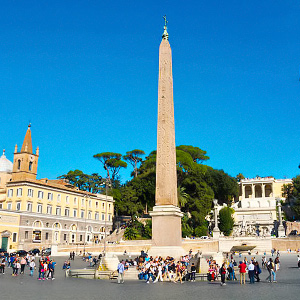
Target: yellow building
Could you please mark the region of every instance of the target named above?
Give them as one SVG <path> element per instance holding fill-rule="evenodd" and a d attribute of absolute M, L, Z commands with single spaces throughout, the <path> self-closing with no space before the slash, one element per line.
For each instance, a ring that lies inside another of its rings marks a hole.
<path fill-rule="evenodd" d="M 6 246 L 10 249 L 21 249 L 40 248 L 53 245 L 80 244 L 86 243 L 88 244 L 97 243 L 104 238 L 106 228 L 107 235 L 112 228 L 114 213 L 114 202 L 112 197 L 99 194 L 94 194 L 80 190 L 64 180 L 36 179 L 39 154 L 39 148 L 34 154 L 32 149 L 31 130 L 29 125 L 20 153 L 16 145 L 15 150 L 12 172 L 6 172 L 6 175 L 1 177 L 8 179 L 4 188 L 0 185 L 2 196 L 0 194 L 0 234 L 7 239 L 2 239 L 0 244 Z M 16 223 L 14 228 L 8 226 L 12 219 Z M 3 216 L 5 215 L 5 222 L 2 222 Z"/>

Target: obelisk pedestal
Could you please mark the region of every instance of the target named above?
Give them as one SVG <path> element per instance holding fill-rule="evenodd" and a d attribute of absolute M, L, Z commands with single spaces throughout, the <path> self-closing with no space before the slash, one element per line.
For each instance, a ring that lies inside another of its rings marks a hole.
<path fill-rule="evenodd" d="M 172 61 L 171 47 L 168 41 L 167 24 L 165 17 L 165 24 L 162 39 L 159 50 L 159 70 L 158 93 L 158 111 L 157 134 L 156 176 L 156 183 L 155 206 L 150 214 L 152 217 L 152 247 L 149 252 L 152 256 L 172 256 L 177 258 L 185 253 L 182 247 L 181 226 L 181 218 L 183 215 L 178 207 L 177 188 L 177 177 L 176 158 L 175 135 L 173 92 Z"/>

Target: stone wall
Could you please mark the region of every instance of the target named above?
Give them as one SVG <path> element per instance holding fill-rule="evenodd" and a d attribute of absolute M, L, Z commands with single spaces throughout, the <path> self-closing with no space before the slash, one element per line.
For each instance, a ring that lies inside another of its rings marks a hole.
<path fill-rule="evenodd" d="M 283 238 L 273 239 L 272 242 L 272 248 L 274 248 L 277 250 L 283 251 L 287 251 L 287 249 L 291 249 L 293 251 L 300 249 L 300 237 L 295 237 L 291 238 Z"/>

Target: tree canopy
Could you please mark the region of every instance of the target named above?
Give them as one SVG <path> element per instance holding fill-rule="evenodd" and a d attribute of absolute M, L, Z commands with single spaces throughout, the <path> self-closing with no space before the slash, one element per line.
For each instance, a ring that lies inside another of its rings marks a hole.
<path fill-rule="evenodd" d="M 208 224 L 205 218 L 212 209 L 212 202 L 215 197 L 221 203 L 231 204 L 232 200 L 238 196 L 238 188 L 237 179 L 230 176 L 222 170 L 217 170 L 204 164 L 209 158 L 205 150 L 189 145 L 181 145 L 176 148 L 177 179 L 178 193 L 178 202 L 184 214 L 182 221 L 182 229 L 183 236 L 196 236 L 207 235 L 208 231 Z M 104 152 L 96 154 L 93 157 L 101 163 L 105 172 L 105 176 L 112 184 L 109 193 L 115 198 L 115 210 L 117 215 L 130 215 L 133 221 L 137 216 L 141 216 L 151 210 L 155 204 L 156 168 L 156 151 L 152 151 L 148 156 L 144 157 L 145 154 L 143 150 L 135 149 L 136 150 L 127 151 L 125 155 L 112 152 Z M 97 174 L 87 175 L 78 169 L 74 171 L 70 171 L 61 177 L 67 179 L 73 184 L 81 188 L 87 188 L 93 191 L 101 190 L 100 180 L 103 184 L 103 178 Z M 127 168 L 126 161 L 133 167 L 132 179 L 122 184 L 119 178 L 119 172 L 121 168 Z M 128 238 L 132 238 L 136 235 L 134 230 L 128 230 Z M 133 227 L 138 231 L 137 237 L 141 235 L 144 231 L 136 226 Z"/>

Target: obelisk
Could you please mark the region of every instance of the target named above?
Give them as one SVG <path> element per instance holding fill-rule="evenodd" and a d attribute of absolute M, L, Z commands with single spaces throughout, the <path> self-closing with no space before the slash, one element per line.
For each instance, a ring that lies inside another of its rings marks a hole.
<path fill-rule="evenodd" d="M 182 214 L 178 206 L 177 187 L 176 158 L 175 133 L 173 93 L 172 60 L 171 48 L 168 39 L 167 24 L 166 17 L 164 17 L 165 21 L 164 31 L 159 50 L 159 69 L 158 92 L 158 111 L 157 134 L 156 178 L 156 183 L 155 206 L 150 214 L 152 217 L 152 247 L 149 253 L 159 255 L 170 255 L 176 256 L 183 255 L 181 229 L 181 220 Z"/>

